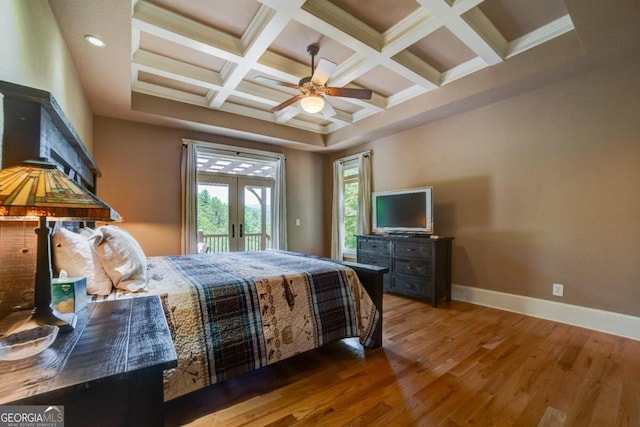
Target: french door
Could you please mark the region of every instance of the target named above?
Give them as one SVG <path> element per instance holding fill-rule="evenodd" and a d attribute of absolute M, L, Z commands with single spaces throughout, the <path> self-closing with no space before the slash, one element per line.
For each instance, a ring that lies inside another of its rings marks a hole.
<path fill-rule="evenodd" d="M 254 251 L 272 249 L 273 225 L 274 180 L 255 177 L 221 174 L 201 173 L 198 177 L 198 209 L 197 213 L 198 235 L 198 251 L 211 253 L 235 251 Z"/>

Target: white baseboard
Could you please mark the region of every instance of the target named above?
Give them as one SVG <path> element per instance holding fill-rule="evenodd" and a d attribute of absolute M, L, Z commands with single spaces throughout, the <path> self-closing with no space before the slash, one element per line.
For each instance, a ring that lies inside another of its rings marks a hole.
<path fill-rule="evenodd" d="M 599 331 L 640 341 L 640 317 L 546 300 L 454 284 L 452 288 L 452 299 L 513 312 Z"/>

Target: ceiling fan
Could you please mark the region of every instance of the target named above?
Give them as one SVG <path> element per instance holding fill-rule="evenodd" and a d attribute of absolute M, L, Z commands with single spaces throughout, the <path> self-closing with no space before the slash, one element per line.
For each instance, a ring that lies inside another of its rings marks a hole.
<path fill-rule="evenodd" d="M 265 83 L 299 89 L 301 93 L 283 102 L 270 110 L 272 112 L 278 111 L 300 100 L 300 105 L 305 112 L 312 113 L 322 112 L 327 117 L 333 117 L 336 113 L 329 103 L 324 100 L 324 96 L 335 96 L 349 98 L 366 99 L 370 99 L 372 95 L 372 91 L 368 89 L 346 88 L 328 87 L 326 84 L 330 76 L 336 68 L 336 64 L 324 58 L 320 59 L 317 67 L 315 67 L 314 59 L 319 50 L 319 46 L 315 44 L 307 46 L 307 51 L 311 57 L 311 76 L 302 78 L 297 85 L 290 83 L 261 76 L 256 77 L 256 80 Z"/>

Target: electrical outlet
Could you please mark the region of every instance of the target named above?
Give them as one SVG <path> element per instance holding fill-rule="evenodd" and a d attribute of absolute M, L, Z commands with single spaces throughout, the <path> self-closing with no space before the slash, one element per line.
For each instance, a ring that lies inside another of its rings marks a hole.
<path fill-rule="evenodd" d="M 564 289 L 564 285 L 562 284 L 554 283 L 552 289 L 552 293 L 555 297 L 556 296 L 562 297 L 563 295 Z"/>

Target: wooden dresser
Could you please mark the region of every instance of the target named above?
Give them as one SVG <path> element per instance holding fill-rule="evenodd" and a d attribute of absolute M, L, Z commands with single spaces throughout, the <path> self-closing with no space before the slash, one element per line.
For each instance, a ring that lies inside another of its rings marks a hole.
<path fill-rule="evenodd" d="M 391 292 L 430 301 L 433 307 L 437 306 L 439 299 L 444 297 L 447 301 L 451 301 L 451 271 L 452 245 L 453 237 L 441 237 L 437 239 L 432 239 L 428 237 L 410 237 L 390 235 L 357 235 L 357 261 L 360 263 L 381 266 L 389 269 L 383 280 L 383 287 L 386 292 Z"/>
<path fill-rule="evenodd" d="M 60 333 L 53 345 L 40 354 L 21 360 L 0 362 L 0 404 L 23 405 L 64 405 L 65 426 L 163 426 L 163 370 L 177 366 L 176 355 L 159 296 L 148 296 L 107 302 L 91 303 L 78 313 L 78 321 L 74 331 L 67 333 Z M 4 331 L 30 313 L 13 313 L 0 323 L 0 330 Z"/>

